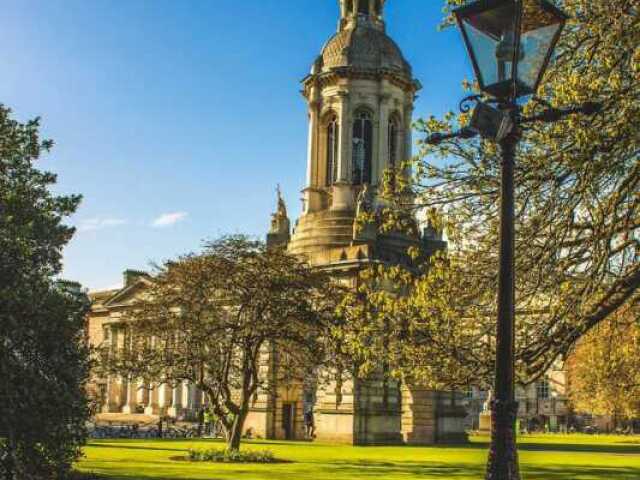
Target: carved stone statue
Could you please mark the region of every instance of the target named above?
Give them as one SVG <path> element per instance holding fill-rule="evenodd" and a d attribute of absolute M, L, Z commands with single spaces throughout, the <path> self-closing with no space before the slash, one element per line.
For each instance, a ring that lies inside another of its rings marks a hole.
<path fill-rule="evenodd" d="M 353 230 L 353 240 L 375 240 L 376 234 L 376 228 L 375 224 L 369 221 L 363 223 L 360 217 L 363 215 L 368 215 L 374 212 L 374 199 L 368 184 L 364 184 L 358 195 L 356 203 L 356 209 Z"/>
<path fill-rule="evenodd" d="M 278 202 L 277 203 L 277 215 L 281 217 L 282 218 L 288 218 L 287 212 L 286 205 L 282 196 L 281 192 L 280 185 L 278 184 L 276 189 Z"/>
<path fill-rule="evenodd" d="M 290 221 L 287 212 L 286 205 L 282 196 L 280 186 L 278 185 L 276 190 L 277 194 L 277 207 L 276 212 L 272 214 L 271 223 L 270 234 L 281 235 L 286 235 L 288 239 L 290 231 Z"/>
<path fill-rule="evenodd" d="M 491 411 L 491 404 L 493 400 L 493 394 L 492 390 L 489 390 L 487 396 L 487 398 L 484 404 L 483 405 L 483 410 L 484 412 L 488 412 Z"/>
<path fill-rule="evenodd" d="M 370 189 L 368 184 L 364 184 L 363 187 L 358 195 L 356 205 L 356 218 L 362 214 L 367 214 L 373 212 L 373 200 Z"/>

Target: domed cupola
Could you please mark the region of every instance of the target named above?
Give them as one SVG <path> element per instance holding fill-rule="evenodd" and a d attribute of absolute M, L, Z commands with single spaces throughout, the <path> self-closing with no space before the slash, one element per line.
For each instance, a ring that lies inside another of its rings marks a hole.
<path fill-rule="evenodd" d="M 411 79 L 411 67 L 405 59 L 396 43 L 386 35 L 383 14 L 384 0 L 341 0 L 341 18 L 338 31 L 325 45 L 319 59 L 321 72 L 329 72 L 334 69 L 347 67 L 358 70 L 368 71 L 374 71 L 382 69 L 395 71 Z"/>
<path fill-rule="evenodd" d="M 385 0 L 339 0 L 340 18 L 337 31 L 324 46 L 313 65 L 310 73 L 303 81 L 303 93 L 308 103 L 309 135 L 306 186 L 304 190 L 304 208 L 289 246 L 291 252 L 306 255 L 365 241 L 355 233 L 353 225 L 357 212 L 368 208 L 375 211 L 381 205 L 377 193 L 387 171 L 393 172 L 393 177 L 404 174 L 400 167 L 412 154 L 411 126 L 414 100 L 420 85 L 412 76 L 411 68 L 397 44 L 386 34 L 384 19 Z"/>

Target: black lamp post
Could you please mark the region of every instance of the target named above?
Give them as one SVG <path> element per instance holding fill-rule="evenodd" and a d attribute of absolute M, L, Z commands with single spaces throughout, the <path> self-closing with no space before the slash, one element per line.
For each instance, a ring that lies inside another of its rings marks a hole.
<path fill-rule="evenodd" d="M 586 107 L 566 111 L 551 109 L 543 116 L 524 120 L 517 102 L 519 98 L 535 93 L 545 72 L 568 16 L 546 0 L 479 0 L 461 7 L 454 12 L 472 62 L 481 91 L 492 99 L 486 102 L 480 102 L 481 96 L 468 97 L 477 102 L 470 126 L 454 134 L 433 134 L 427 141 L 435 144 L 454 136 L 468 138 L 478 134 L 499 142 L 502 158 L 501 187 L 501 213 L 498 312 L 496 339 L 495 398 L 492 404 L 492 435 L 486 480 L 520 480 L 515 431 L 518 404 L 515 400 L 514 365 L 515 276 L 514 271 L 515 230 L 514 225 L 514 168 L 516 147 L 520 138 L 521 123 L 532 121 L 555 119 L 567 114 L 590 110 Z"/>

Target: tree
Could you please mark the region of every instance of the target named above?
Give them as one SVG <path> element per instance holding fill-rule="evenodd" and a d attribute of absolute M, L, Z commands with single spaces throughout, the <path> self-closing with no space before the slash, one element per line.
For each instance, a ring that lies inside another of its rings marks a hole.
<path fill-rule="evenodd" d="M 49 190 L 56 180 L 55 175 L 37 170 L 33 164 L 52 147 L 52 142 L 39 140 L 39 120 L 22 124 L 10 118 L 10 110 L 0 105 L 0 475 L 5 479 L 64 478 L 79 453 L 85 437 L 85 422 L 89 414 L 84 387 L 88 374 L 88 352 L 84 343 L 85 316 L 90 302 L 78 284 L 54 280 L 60 272 L 62 251 L 75 230 L 63 224 L 63 219 L 75 211 L 80 200 L 79 196 L 55 196 Z"/>
<path fill-rule="evenodd" d="M 135 304 L 129 318 L 130 335 L 125 348 L 118 352 L 107 352 L 102 362 L 106 370 L 162 384 L 174 385 L 186 380 L 204 391 L 214 412 L 220 419 L 227 433 L 228 447 L 235 450 L 239 448 L 244 424 L 254 399 L 260 390 L 270 391 L 275 377 L 263 373 L 277 351 L 281 369 L 270 372 L 281 381 L 302 381 L 307 368 L 321 363 L 324 355 L 323 340 L 327 338 L 334 307 L 329 278 L 280 248 L 269 249 L 262 243 L 243 236 L 233 236 L 220 239 L 208 244 L 202 254 L 189 254 L 160 266 L 142 300 Z"/>
<path fill-rule="evenodd" d="M 559 357 L 566 356 L 579 339 L 619 309 L 639 300 L 640 272 L 640 136 L 635 126 L 640 120 L 640 35 L 638 5 L 628 0 L 565 0 L 558 2 L 571 17 L 537 98 L 525 105 L 523 116 L 528 116 L 552 105 L 558 107 L 572 106 L 587 101 L 602 102 L 602 111 L 594 116 L 571 116 L 557 122 L 528 124 L 523 129 L 516 165 L 516 260 L 517 362 L 522 382 L 534 381 Z M 446 231 L 450 247 L 446 255 L 432 257 L 413 289 L 428 334 L 443 342 L 452 341 L 452 352 L 466 330 L 466 319 L 475 319 L 475 341 L 458 361 L 467 365 L 470 378 L 485 377 L 492 369 L 494 355 L 491 339 L 481 333 L 492 332 L 495 320 L 498 262 L 499 197 L 500 161 L 496 144 L 486 140 L 451 139 L 435 147 L 421 142 L 419 155 L 407 167 L 413 167 L 413 176 L 408 182 L 387 183 L 386 194 L 394 208 L 402 206 L 403 198 L 416 199 L 405 207 L 426 209 L 433 222 Z M 451 131 L 467 124 L 469 113 L 451 114 L 441 119 L 431 118 L 417 122 L 417 128 L 427 134 L 437 131 Z M 440 332 L 426 325 L 431 314 L 444 311 L 464 319 Z M 388 215 L 385 227 L 393 228 L 397 214 Z M 463 4 L 463 0 L 448 0 L 447 7 Z"/>
<path fill-rule="evenodd" d="M 638 321 L 638 311 L 627 308 L 599 325 L 579 341 L 569 358 L 570 387 L 569 397 L 575 411 L 613 417 L 616 428 L 619 420 L 628 420 L 640 417 L 640 325 Z"/>

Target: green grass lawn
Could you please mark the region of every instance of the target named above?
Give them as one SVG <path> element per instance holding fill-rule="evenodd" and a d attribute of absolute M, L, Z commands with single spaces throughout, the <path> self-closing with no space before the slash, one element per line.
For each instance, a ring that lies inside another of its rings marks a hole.
<path fill-rule="evenodd" d="M 247 442 L 243 448 L 270 450 L 280 459 L 291 463 L 260 465 L 192 463 L 176 459 L 185 456 L 189 448 L 210 448 L 223 446 L 219 442 L 203 440 L 133 440 L 93 441 L 85 448 L 86 457 L 78 465 L 79 470 L 93 472 L 110 480 L 154 479 L 213 480 L 342 480 L 374 479 L 397 480 L 430 479 L 481 480 L 483 476 L 488 438 L 476 437 L 470 445 L 462 446 L 415 447 L 355 447 L 338 445 L 266 441 Z M 640 438 L 633 437 L 567 435 L 525 436 L 520 439 L 520 461 L 524 480 L 640 480 Z"/>

